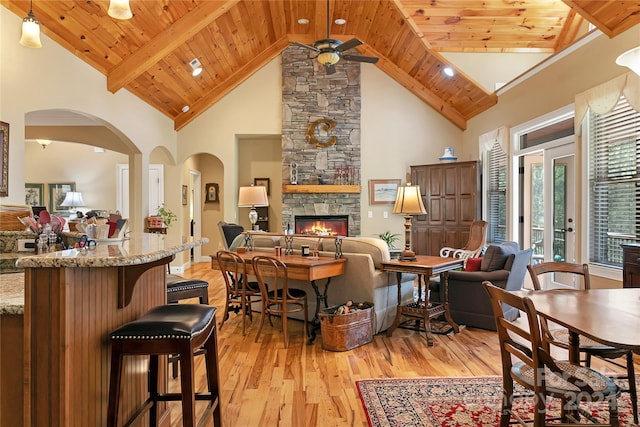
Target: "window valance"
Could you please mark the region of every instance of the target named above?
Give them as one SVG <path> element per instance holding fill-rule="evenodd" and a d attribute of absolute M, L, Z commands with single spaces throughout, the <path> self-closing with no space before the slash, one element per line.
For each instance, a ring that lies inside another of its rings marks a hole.
<path fill-rule="evenodd" d="M 575 100 L 575 121 L 574 125 L 576 134 L 580 134 L 581 126 L 583 120 L 589 108 L 595 113 L 601 115 L 608 113 L 615 107 L 621 95 L 623 94 L 633 109 L 640 112 L 640 76 L 632 72 L 627 73 L 598 86 L 576 95 Z"/>

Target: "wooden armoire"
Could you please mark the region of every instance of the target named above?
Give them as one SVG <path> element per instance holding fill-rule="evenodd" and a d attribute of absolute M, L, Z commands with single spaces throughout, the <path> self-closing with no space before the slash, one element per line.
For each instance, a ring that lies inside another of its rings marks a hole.
<path fill-rule="evenodd" d="M 412 248 L 417 254 L 426 255 L 438 255 L 441 248 L 445 246 L 459 248 L 465 245 L 468 239 L 471 223 L 481 218 L 481 194 L 480 163 L 476 161 L 442 163 L 425 165 L 411 166 L 411 183 L 419 185 L 427 214 L 414 216 L 412 222 Z"/>

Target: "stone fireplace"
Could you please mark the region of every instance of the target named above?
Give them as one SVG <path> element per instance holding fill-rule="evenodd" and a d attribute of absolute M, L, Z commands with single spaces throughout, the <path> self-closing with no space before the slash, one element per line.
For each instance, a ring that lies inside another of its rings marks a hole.
<path fill-rule="evenodd" d="M 348 229 L 349 215 L 295 215 L 295 221 L 294 232 L 297 234 L 321 235 L 328 236 L 348 236 Z"/>
<path fill-rule="evenodd" d="M 283 185 L 282 218 L 282 229 L 295 222 L 295 217 L 302 215 L 348 215 L 348 236 L 360 235 L 361 220 L 360 211 L 360 181 L 361 159 L 360 127 L 361 105 L 360 80 L 360 64 L 356 62 L 340 61 L 336 66 L 336 73 L 329 75 L 318 62 L 310 58 L 308 50 L 295 46 L 290 46 L 282 52 L 282 107 L 282 179 Z M 318 120 L 333 120 L 336 126 L 329 130 L 321 129 L 313 138 L 323 143 L 336 136 L 336 144 L 328 146 L 318 146 L 309 140 L 309 125 Z M 297 185 L 291 185 L 291 167 L 293 163 L 297 171 Z"/>

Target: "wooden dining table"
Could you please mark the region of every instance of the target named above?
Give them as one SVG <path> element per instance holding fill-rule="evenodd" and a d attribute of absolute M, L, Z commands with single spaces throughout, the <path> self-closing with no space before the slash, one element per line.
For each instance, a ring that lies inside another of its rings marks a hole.
<path fill-rule="evenodd" d="M 570 333 L 569 360 L 579 364 L 579 344 L 580 334 L 603 344 L 636 351 L 640 351 L 640 288 L 594 289 L 586 290 L 558 289 L 537 291 L 529 290 L 515 291 L 514 294 L 524 297 L 528 297 L 532 300 L 539 315 L 568 329 Z"/>
<path fill-rule="evenodd" d="M 283 254 L 276 257 L 286 263 L 288 278 L 309 282 L 314 290 L 316 298 L 316 306 L 314 316 L 311 322 L 311 336 L 309 340 L 310 345 L 315 339 L 317 330 L 320 326 L 320 322 L 318 314 L 322 302 L 326 308 L 328 307 L 327 294 L 331 278 L 337 276 L 344 274 L 345 268 L 346 258 L 330 257 L 322 256 L 320 257 L 296 255 L 292 254 L 288 255 Z M 237 254 L 243 259 L 246 265 L 248 274 L 254 275 L 253 268 L 251 263 L 254 256 L 271 256 L 275 257 L 275 253 L 268 251 L 248 251 L 246 252 Z M 211 269 L 221 270 L 215 255 L 211 255 Z M 320 290 L 318 280 L 327 279 L 324 283 L 324 290 Z"/>

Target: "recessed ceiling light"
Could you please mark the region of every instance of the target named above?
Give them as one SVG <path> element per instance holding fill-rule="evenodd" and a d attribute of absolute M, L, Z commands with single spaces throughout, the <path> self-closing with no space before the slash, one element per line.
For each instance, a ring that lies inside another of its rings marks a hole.
<path fill-rule="evenodd" d="M 297 20 L 298 24 L 302 25 L 306 25 L 309 24 L 310 21 L 308 19 L 304 18 L 301 18 Z"/>
<path fill-rule="evenodd" d="M 451 77 L 453 77 L 455 73 L 452 67 L 451 67 L 448 66 L 443 68 L 443 72 L 446 76 Z"/>
<path fill-rule="evenodd" d="M 347 21 L 345 19 L 339 18 L 334 21 L 334 23 L 337 25 L 345 25 Z"/>
<path fill-rule="evenodd" d="M 182 112 L 186 113 L 186 111 L 187 113 L 190 109 L 189 105 L 184 105 L 182 108 Z"/>

